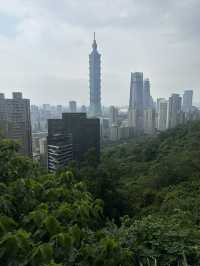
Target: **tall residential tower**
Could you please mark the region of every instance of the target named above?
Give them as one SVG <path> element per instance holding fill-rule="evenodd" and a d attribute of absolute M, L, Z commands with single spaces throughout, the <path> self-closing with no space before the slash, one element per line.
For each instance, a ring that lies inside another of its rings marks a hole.
<path fill-rule="evenodd" d="M 74 113 L 78 112 L 77 111 L 77 105 L 76 101 L 70 101 L 69 104 L 69 112 Z"/>
<path fill-rule="evenodd" d="M 95 32 L 94 34 L 94 38 L 92 46 L 92 51 L 90 55 L 89 56 L 89 76 L 90 96 L 90 115 L 95 117 L 101 114 L 101 54 L 98 52 L 97 47 L 97 43 L 95 37 Z"/>
<path fill-rule="evenodd" d="M 144 110 L 143 87 L 143 73 L 141 72 L 134 72 L 136 73 L 131 73 L 130 95 L 129 108 L 129 127 L 133 127 L 137 133 L 139 133 L 143 132 L 144 126 Z"/>
<path fill-rule="evenodd" d="M 181 112 L 182 103 L 182 99 L 179 94 L 172 94 L 170 98 L 169 97 L 168 105 L 167 122 L 167 128 L 173 128 L 177 126 L 177 125 L 181 123 L 181 117 L 182 113 Z"/>
<path fill-rule="evenodd" d="M 183 101 L 182 106 L 182 110 L 187 113 L 192 111 L 193 97 L 193 90 L 186 90 L 185 92 L 184 90 Z"/>
<path fill-rule="evenodd" d="M 0 130 L 5 137 L 19 142 L 20 146 L 19 152 L 23 155 L 32 156 L 32 141 L 31 130 L 30 107 L 30 100 L 22 98 L 22 93 L 18 92 L 13 92 L 13 99 L 6 99 L 4 94 L 0 94 Z"/>
<path fill-rule="evenodd" d="M 144 81 L 143 90 L 143 103 L 144 109 L 148 109 L 148 108 L 152 107 L 151 97 L 150 90 L 150 83 L 149 79 L 145 79 Z"/>
<path fill-rule="evenodd" d="M 167 128 L 167 123 L 168 107 L 168 101 L 164 99 L 159 99 L 158 102 L 158 106 L 157 110 L 158 114 L 157 123 L 157 129 L 160 131 L 165 131 Z"/>

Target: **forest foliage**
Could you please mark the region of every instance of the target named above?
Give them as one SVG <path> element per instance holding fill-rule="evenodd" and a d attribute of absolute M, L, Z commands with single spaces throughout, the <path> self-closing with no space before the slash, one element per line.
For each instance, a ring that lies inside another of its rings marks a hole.
<path fill-rule="evenodd" d="M 147 137 L 103 148 L 100 164 L 95 161 L 92 151 L 88 153 L 83 163 L 79 167 L 73 161 L 68 168 L 55 174 L 47 173 L 29 159 L 17 154 L 18 145 L 12 141 L 4 139 L 0 139 L 0 265 L 5 266 L 71 266 L 109 266 L 161 266 L 175 266 L 200 265 L 200 122 L 193 122 L 159 134 L 155 137 Z"/>

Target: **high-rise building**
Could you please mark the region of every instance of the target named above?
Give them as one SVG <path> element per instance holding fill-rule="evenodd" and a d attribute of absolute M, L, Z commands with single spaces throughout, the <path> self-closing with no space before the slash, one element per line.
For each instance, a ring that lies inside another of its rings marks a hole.
<path fill-rule="evenodd" d="M 112 127 L 111 125 L 110 132 L 110 139 L 111 141 L 115 141 L 119 140 L 119 126 L 117 125 L 113 125 Z"/>
<path fill-rule="evenodd" d="M 118 136 L 119 140 L 123 140 L 124 138 L 124 140 L 129 138 L 130 136 L 130 128 L 127 126 L 125 126 L 121 125 L 118 129 Z"/>
<path fill-rule="evenodd" d="M 32 132 L 39 132 L 40 130 L 40 114 L 39 107 L 35 105 L 31 105 L 30 110 L 31 114 L 31 118 Z"/>
<path fill-rule="evenodd" d="M 110 136 L 110 122 L 108 118 L 101 118 L 100 121 L 100 125 L 101 135 L 100 133 L 101 137 L 101 140 L 104 141 L 104 142 L 109 140 Z"/>
<path fill-rule="evenodd" d="M 100 151 L 100 123 L 98 118 L 88 119 L 85 113 L 62 113 L 62 119 L 52 119 L 48 120 L 48 136 L 47 140 L 48 148 L 48 168 L 53 171 L 62 168 L 67 165 L 70 160 L 74 160 L 78 162 L 82 161 L 85 155 L 89 150 L 93 148 L 95 152 L 97 160 L 99 159 Z"/>
<path fill-rule="evenodd" d="M 161 101 L 165 101 L 165 98 L 158 98 L 156 102 L 156 112 L 159 113 L 159 108 L 160 104 L 159 106 L 160 102 Z"/>
<path fill-rule="evenodd" d="M 148 109 L 148 108 L 152 107 L 152 102 L 150 90 L 150 83 L 149 79 L 145 79 L 144 81 L 143 92 L 143 103 L 144 109 Z"/>
<path fill-rule="evenodd" d="M 51 107 L 50 104 L 43 104 L 43 106 L 42 106 L 45 111 L 50 111 Z"/>
<path fill-rule="evenodd" d="M 191 121 L 200 120 L 200 110 L 196 107 L 193 106 L 190 112 L 185 113 L 185 120 L 187 121 Z"/>
<path fill-rule="evenodd" d="M 63 112 L 63 108 L 62 105 L 57 105 L 56 108 L 56 114 L 58 117 L 61 116 L 62 112 Z"/>
<path fill-rule="evenodd" d="M 94 34 L 94 39 L 92 47 L 92 51 L 90 55 L 89 56 L 89 76 L 90 96 L 90 115 L 92 116 L 96 116 L 100 115 L 102 110 L 101 109 L 101 54 L 98 52 L 97 47 L 97 43 L 95 37 L 95 32 Z"/>
<path fill-rule="evenodd" d="M 110 111 L 109 113 L 110 117 L 110 121 L 111 125 L 119 123 L 118 122 L 118 108 L 114 106 L 110 106 L 109 112 Z"/>
<path fill-rule="evenodd" d="M 82 105 L 81 108 L 81 112 L 83 113 L 87 113 L 87 107 L 84 105 Z"/>
<path fill-rule="evenodd" d="M 41 166 L 42 166 L 46 168 L 47 168 L 47 138 L 43 138 L 39 139 L 39 148 L 40 158 L 40 162 Z"/>
<path fill-rule="evenodd" d="M 0 93 L 0 134 L 5 135 L 6 135 L 7 129 L 7 117 L 6 104 L 5 95 L 2 93 Z"/>
<path fill-rule="evenodd" d="M 182 99 L 179 94 L 171 94 L 173 95 L 169 98 L 168 105 L 167 122 L 167 128 L 173 128 L 175 127 L 182 122 L 182 114 L 181 109 Z"/>
<path fill-rule="evenodd" d="M 144 133 L 146 134 L 153 135 L 155 133 L 156 125 L 156 114 L 155 109 L 151 108 L 146 108 L 144 111 Z"/>
<path fill-rule="evenodd" d="M 136 132 L 139 133 L 143 132 L 144 126 L 144 114 L 143 95 L 143 73 L 141 72 L 134 72 L 136 73 L 131 73 L 130 95 L 129 108 L 129 127 L 134 127 Z"/>
<path fill-rule="evenodd" d="M 187 113 L 192 111 L 193 99 L 193 90 L 186 90 L 183 95 L 183 101 L 182 108 L 183 112 L 186 112 Z"/>
<path fill-rule="evenodd" d="M 163 131 L 167 129 L 167 119 L 168 105 L 168 101 L 164 99 L 160 99 L 158 103 L 158 115 L 157 128 L 159 131 Z"/>
<path fill-rule="evenodd" d="M 30 100 L 22 98 L 22 93 L 18 92 L 14 92 L 13 94 L 13 98 L 11 99 L 6 99 L 2 93 L 0 96 L 0 126 L 2 126 L 2 131 L 4 136 L 13 140 L 18 141 L 20 145 L 20 149 L 19 152 L 24 155 L 31 156 L 32 156 L 32 143 L 31 130 L 30 107 Z"/>
<path fill-rule="evenodd" d="M 53 135 L 48 135 L 47 139 L 48 145 L 48 167 L 49 171 L 56 171 L 63 168 L 67 166 L 67 165 L 73 158 L 72 142 L 72 138 L 70 134 L 66 135 L 66 136 L 63 134 L 55 134 Z"/>
<path fill-rule="evenodd" d="M 158 120 L 159 108 L 160 104 L 159 106 L 160 101 L 162 101 L 166 99 L 164 98 L 158 98 L 155 104 L 156 112 L 156 127 L 158 130 Z"/>
<path fill-rule="evenodd" d="M 76 101 L 70 101 L 69 104 L 69 111 L 72 113 L 76 113 L 77 111 L 77 106 Z"/>

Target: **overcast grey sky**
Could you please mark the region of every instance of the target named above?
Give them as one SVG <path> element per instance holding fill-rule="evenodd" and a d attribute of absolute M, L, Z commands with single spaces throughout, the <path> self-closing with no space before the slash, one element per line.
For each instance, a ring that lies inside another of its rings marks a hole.
<path fill-rule="evenodd" d="M 0 91 L 10 96 L 12 91 L 17 89 L 22 91 L 26 97 L 31 99 L 32 103 L 66 104 L 70 100 L 76 100 L 81 104 L 88 104 L 89 97 L 88 78 L 88 55 L 90 51 L 94 31 L 96 31 L 98 46 L 102 56 L 102 102 L 106 105 L 114 104 L 121 105 L 128 104 L 129 94 L 130 72 L 143 71 L 146 77 L 150 78 L 152 86 L 152 93 L 154 97 L 167 97 L 174 92 L 182 93 L 184 89 L 194 88 L 196 102 L 200 102 L 200 32 L 199 28 L 200 22 L 200 0 L 0 0 Z"/>

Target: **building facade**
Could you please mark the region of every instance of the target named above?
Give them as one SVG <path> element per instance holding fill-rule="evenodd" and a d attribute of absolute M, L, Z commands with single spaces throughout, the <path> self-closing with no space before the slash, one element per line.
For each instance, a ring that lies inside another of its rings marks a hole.
<path fill-rule="evenodd" d="M 167 128 L 173 128 L 177 126 L 179 124 L 183 122 L 182 107 L 182 99 L 179 94 L 171 94 L 173 95 L 169 98 L 168 105 L 167 122 Z"/>
<path fill-rule="evenodd" d="M 48 135 L 47 139 L 48 147 L 48 167 L 49 171 L 56 171 L 65 167 L 73 158 L 72 141 L 72 137 L 70 134 L 66 135 L 62 134 L 56 134 L 52 135 Z"/>
<path fill-rule="evenodd" d="M 98 52 L 97 47 L 97 43 L 95 37 L 95 33 L 94 35 L 94 39 L 92 47 L 92 51 L 90 55 L 89 56 L 89 77 L 90 97 L 90 115 L 95 117 L 100 115 L 102 110 L 101 109 L 101 54 Z"/>
<path fill-rule="evenodd" d="M 84 105 L 82 105 L 81 108 L 81 112 L 86 113 L 87 113 L 87 107 Z"/>
<path fill-rule="evenodd" d="M 153 135 L 155 133 L 156 127 L 156 114 L 155 109 L 151 108 L 146 108 L 144 111 L 144 133 L 146 134 Z"/>
<path fill-rule="evenodd" d="M 47 138 L 40 138 L 39 141 L 39 145 L 40 161 L 40 165 L 45 168 L 47 168 Z"/>
<path fill-rule="evenodd" d="M 158 116 L 157 129 L 160 131 L 165 131 L 167 128 L 167 119 L 168 105 L 168 101 L 164 99 L 161 99 L 158 104 L 159 104 L 158 109 L 158 114 L 157 118 Z"/>
<path fill-rule="evenodd" d="M 0 96 L 0 135 L 1 133 L 4 137 L 4 134 L 6 137 L 7 131 L 7 114 L 6 101 L 5 97 L 3 93 L 1 93 Z"/>
<path fill-rule="evenodd" d="M 118 117 L 119 111 L 118 113 L 118 108 L 114 106 L 110 106 L 109 111 L 110 121 L 111 125 L 119 123 L 118 122 Z"/>
<path fill-rule="evenodd" d="M 117 125 L 113 125 L 112 127 L 111 125 L 110 132 L 110 139 L 111 141 L 115 141 L 119 140 L 119 127 Z"/>
<path fill-rule="evenodd" d="M 104 142 L 109 141 L 110 137 L 110 119 L 108 118 L 101 118 L 100 121 L 100 127 L 101 135 L 100 133 L 101 139 Z"/>
<path fill-rule="evenodd" d="M 145 79 L 144 81 L 143 90 L 143 105 L 144 109 L 148 109 L 148 108 L 152 107 L 152 101 L 150 91 L 150 81 L 149 79 Z"/>
<path fill-rule="evenodd" d="M 136 132 L 140 133 L 143 132 L 144 128 L 144 118 L 143 91 L 143 73 L 141 72 L 134 72 L 136 73 L 131 73 L 130 96 L 129 107 L 129 125 L 130 127 L 134 127 Z"/>
<path fill-rule="evenodd" d="M 74 113 L 78 112 L 77 111 L 77 105 L 76 101 L 70 101 L 69 104 L 69 112 Z"/>
<path fill-rule="evenodd" d="M 182 108 L 183 112 L 188 113 L 192 111 L 193 101 L 193 90 L 186 90 L 183 95 L 183 101 Z"/>
<path fill-rule="evenodd" d="M 30 100 L 23 98 L 22 93 L 18 92 L 13 92 L 13 99 L 6 99 L 2 93 L 0 96 L 0 126 L 2 129 L 2 133 L 5 137 L 13 140 L 19 142 L 20 146 L 19 152 L 24 155 L 32 157 L 32 139 L 31 130 L 30 107 Z"/>
<path fill-rule="evenodd" d="M 94 149 L 97 160 L 99 160 L 100 152 L 100 124 L 99 119 L 94 118 L 92 119 L 88 119 L 85 113 L 62 113 L 62 119 L 52 119 L 48 120 L 48 135 L 47 139 L 48 151 L 48 169 L 54 171 L 67 165 L 69 161 L 74 160 L 79 163 L 83 160 L 85 155 L 90 149 Z"/>

